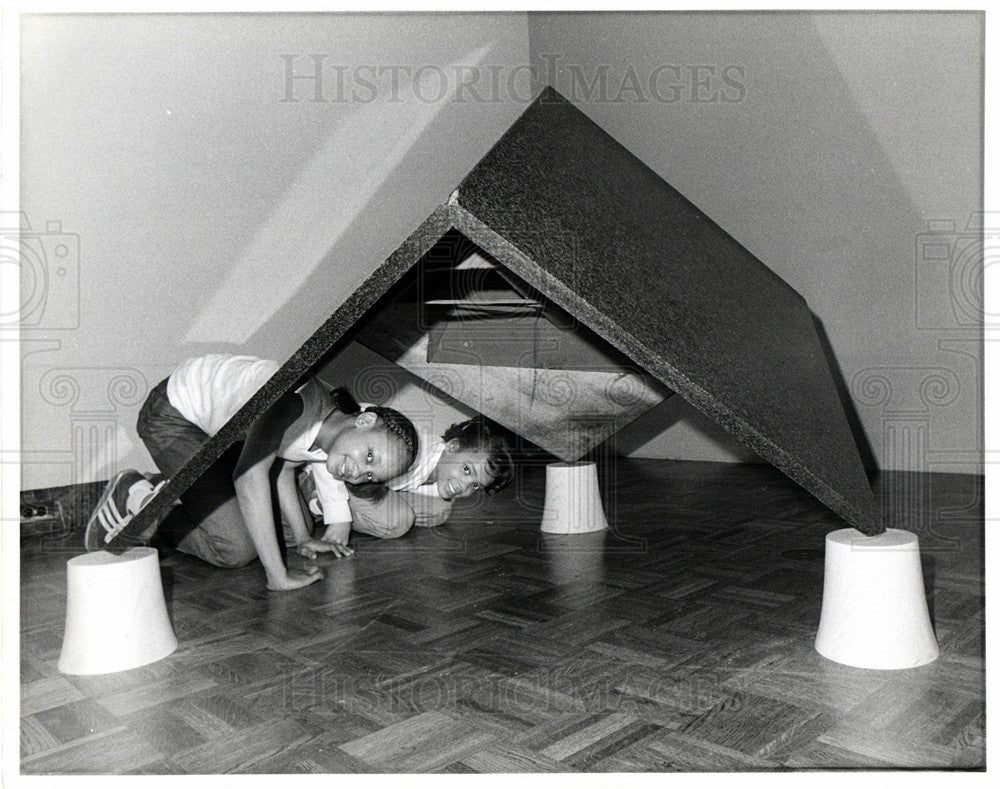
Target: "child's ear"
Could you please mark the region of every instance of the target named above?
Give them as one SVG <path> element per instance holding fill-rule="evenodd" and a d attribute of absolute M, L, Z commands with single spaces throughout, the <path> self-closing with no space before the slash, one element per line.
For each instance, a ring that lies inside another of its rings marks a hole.
<path fill-rule="evenodd" d="M 458 438 L 454 438 L 445 443 L 444 447 L 445 451 L 452 452 L 457 451 L 460 446 L 460 442 Z"/>
<path fill-rule="evenodd" d="M 376 423 L 378 418 L 377 414 L 370 412 L 361 412 L 356 418 L 355 423 L 358 428 L 370 428 Z"/>

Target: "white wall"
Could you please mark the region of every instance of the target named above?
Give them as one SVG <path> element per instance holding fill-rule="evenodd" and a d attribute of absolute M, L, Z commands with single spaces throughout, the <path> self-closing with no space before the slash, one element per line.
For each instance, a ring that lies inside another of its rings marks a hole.
<path fill-rule="evenodd" d="M 135 416 L 147 390 L 186 357 L 219 348 L 286 359 L 449 193 L 527 105 L 502 93 L 454 94 L 455 65 L 500 69 L 505 78 L 528 60 L 526 15 L 295 15 L 26 16 L 22 18 L 22 209 L 36 230 L 52 219 L 80 240 L 78 295 L 68 278 L 51 282 L 39 325 L 22 332 L 22 484 L 27 489 L 105 478 L 120 467 L 153 467 L 134 431 Z M 416 96 L 403 70 L 396 93 L 385 70 L 373 93 L 351 75 L 355 67 L 426 68 Z M 287 102 L 284 54 L 295 54 L 294 74 L 315 74 L 312 54 L 325 54 L 322 89 L 328 100 L 313 103 L 315 82 L 297 81 Z M 338 101 L 337 66 L 347 66 L 345 88 L 362 99 Z M 451 80 L 451 93 L 440 101 L 435 66 Z M 530 82 L 524 73 L 514 85 L 517 96 L 530 97 Z"/>
<path fill-rule="evenodd" d="M 804 295 L 825 329 L 872 456 L 885 468 L 971 471 L 978 456 L 980 350 L 964 312 L 974 285 L 964 268 L 950 286 L 937 263 L 917 271 L 914 249 L 929 220 L 954 220 L 960 232 L 980 203 L 980 17 L 973 14 L 707 14 L 270 15 L 22 16 L 22 208 L 46 247 L 51 279 L 31 303 L 35 323 L 22 332 L 23 487 L 32 488 L 105 478 L 120 466 L 152 466 L 132 427 L 144 393 L 185 356 L 226 348 L 284 360 L 446 196 L 524 108 L 529 89 L 522 66 L 558 54 L 558 88 Z M 675 399 L 618 437 L 619 447 L 645 456 L 737 460 L 750 456 Z M 501 76 L 498 90 L 480 82 L 478 94 L 436 100 L 432 71 L 420 101 L 404 79 L 396 102 L 384 74 L 374 101 L 336 101 L 336 66 L 441 66 L 478 66 Z M 715 67 L 700 96 L 719 92 L 720 100 L 694 101 L 689 70 L 674 102 L 644 101 L 634 92 L 615 102 L 571 94 L 568 65 L 590 78 L 607 65 L 613 92 L 631 65 L 640 81 L 661 65 Z M 313 85 L 299 81 L 287 103 L 283 54 L 296 54 L 295 73 L 307 74 L 323 52 L 326 101 L 310 102 Z M 61 238 L 48 219 L 79 239 L 79 279 L 53 256 Z M 740 100 L 721 102 L 720 69 L 739 66 L 744 93 L 726 89 Z M 462 413 L 444 408 L 435 418 L 443 423 Z"/>
<path fill-rule="evenodd" d="M 980 334 L 968 315 L 981 308 L 974 265 L 952 249 L 954 282 L 948 283 L 948 261 L 917 265 L 916 246 L 931 221 L 954 222 L 951 240 L 968 241 L 967 220 L 981 208 L 982 14 L 917 13 L 535 14 L 530 16 L 531 52 L 542 82 L 550 82 L 804 296 L 826 332 L 859 423 L 864 452 L 882 468 L 939 471 L 975 471 L 981 453 Z M 727 460 L 745 459 L 747 452 L 676 398 L 617 436 L 620 447 L 642 456 Z M 608 89 L 587 91 L 604 66 Z M 641 90 L 619 90 L 629 84 L 631 67 Z M 658 97 L 651 94 L 649 79 L 658 73 Z"/>

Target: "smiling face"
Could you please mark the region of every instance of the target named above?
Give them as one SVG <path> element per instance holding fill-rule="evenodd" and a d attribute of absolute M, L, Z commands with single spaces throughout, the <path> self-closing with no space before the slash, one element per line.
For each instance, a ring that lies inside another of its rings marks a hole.
<path fill-rule="evenodd" d="M 444 451 L 436 468 L 437 491 L 442 498 L 450 500 L 470 496 L 476 491 L 485 487 L 493 480 L 487 469 L 488 454 L 484 450 L 449 448 Z"/>
<path fill-rule="evenodd" d="M 360 414 L 352 425 L 340 432 L 326 449 L 327 455 L 326 468 L 336 479 L 353 484 L 384 481 L 400 474 L 405 468 L 407 461 L 405 450 L 399 437 L 382 428 L 374 414 Z"/>

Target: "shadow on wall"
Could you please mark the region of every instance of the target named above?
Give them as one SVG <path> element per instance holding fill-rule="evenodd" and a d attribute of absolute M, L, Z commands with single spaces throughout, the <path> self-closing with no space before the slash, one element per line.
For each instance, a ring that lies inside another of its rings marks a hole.
<path fill-rule="evenodd" d="M 303 342 L 367 277 L 448 194 L 522 109 L 521 105 L 482 105 L 451 102 L 455 86 L 452 78 L 449 97 L 436 102 L 419 102 L 409 89 L 402 90 L 400 102 L 379 99 L 363 106 L 336 131 L 304 168 L 260 232 L 202 312 L 206 316 L 236 304 L 260 304 L 262 290 L 272 299 L 241 325 L 239 337 L 225 338 L 264 355 L 287 356 L 287 339 L 277 348 L 274 338 L 296 338 Z M 270 248 L 279 240 L 301 249 L 302 257 L 288 272 L 270 264 Z M 491 41 L 475 45 L 443 72 L 454 76 L 457 64 L 480 65 L 494 49 Z M 188 340 L 218 346 L 217 329 L 209 318 L 196 322 Z"/>
<path fill-rule="evenodd" d="M 374 207 L 377 216 L 391 199 L 384 188 L 405 165 L 417 158 L 425 159 L 433 141 L 417 146 L 423 134 L 448 107 L 447 101 L 420 102 L 411 88 L 400 90 L 399 102 L 380 99 L 358 105 L 343 115 L 324 144 L 299 171 L 284 195 L 193 323 L 186 338 L 189 342 L 216 338 L 219 328 L 216 316 L 235 302 L 257 305 L 252 320 L 231 327 L 239 335 L 225 338 L 240 344 L 287 305 L 304 296 L 302 287 L 318 267 L 339 264 L 347 284 L 362 280 L 368 260 L 364 255 L 331 256 L 354 223 Z M 295 266 L 275 266 L 275 251 L 283 244 L 296 248 Z M 493 49 L 488 43 L 462 56 L 458 62 L 479 65 Z M 262 305 L 257 297 L 262 290 L 270 297 Z M 454 73 L 457 64 L 450 65 L 444 73 Z"/>

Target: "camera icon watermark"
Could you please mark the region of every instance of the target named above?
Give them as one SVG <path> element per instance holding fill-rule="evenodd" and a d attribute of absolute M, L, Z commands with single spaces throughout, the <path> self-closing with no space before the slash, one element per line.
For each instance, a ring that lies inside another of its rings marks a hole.
<path fill-rule="evenodd" d="M 1000 329 L 1000 313 L 984 313 L 984 280 L 989 266 L 1000 261 L 1000 212 L 971 213 L 963 228 L 955 219 L 929 220 L 925 229 L 915 236 L 916 325 L 918 329 L 950 330 L 967 329 Z"/>
<path fill-rule="evenodd" d="M 64 232 L 60 221 L 46 221 L 45 231 L 33 229 L 24 213 L 3 212 L 0 218 L 0 266 L 4 266 L 12 281 L 16 275 L 19 286 L 19 297 L 3 307 L 0 313 L 0 331 L 18 327 L 22 330 L 50 330 L 75 329 L 79 327 L 80 305 L 80 240 L 77 234 Z"/>

